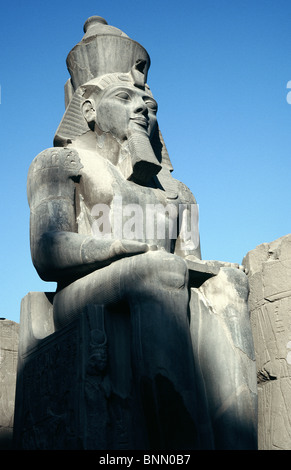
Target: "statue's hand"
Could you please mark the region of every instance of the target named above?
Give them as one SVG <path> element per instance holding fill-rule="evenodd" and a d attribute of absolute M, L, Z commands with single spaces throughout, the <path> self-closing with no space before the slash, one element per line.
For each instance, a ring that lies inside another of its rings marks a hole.
<path fill-rule="evenodd" d="M 115 240 L 112 244 L 110 248 L 110 254 L 109 252 L 110 257 L 117 257 L 130 256 L 144 253 L 151 250 L 154 251 L 158 248 L 155 246 L 150 246 L 146 243 L 140 242 L 133 240 Z"/>

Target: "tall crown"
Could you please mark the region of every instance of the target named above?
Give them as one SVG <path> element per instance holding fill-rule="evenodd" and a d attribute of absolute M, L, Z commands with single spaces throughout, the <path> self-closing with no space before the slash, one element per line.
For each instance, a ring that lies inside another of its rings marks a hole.
<path fill-rule="evenodd" d="M 146 50 L 137 42 L 128 37 L 124 32 L 117 28 L 109 25 L 105 19 L 99 16 L 91 16 L 84 24 L 84 35 L 81 41 L 69 52 L 66 62 L 71 78 L 65 83 L 65 102 L 66 110 L 56 132 L 54 139 L 54 146 L 65 146 L 78 137 L 88 132 L 88 125 L 81 111 L 81 107 L 86 90 L 92 86 L 93 81 L 96 86 L 96 79 L 100 86 L 103 77 L 109 84 L 118 74 L 118 79 L 123 79 L 122 74 L 130 76 L 135 86 L 145 86 L 150 65 L 150 57 Z M 161 133 L 158 127 L 152 144 L 158 159 L 168 171 L 172 172 L 173 168 Z"/>
<path fill-rule="evenodd" d="M 128 37 L 124 32 L 117 28 L 109 25 L 105 19 L 99 16 L 93 16 L 88 18 L 84 25 L 84 35 L 81 41 L 68 53 L 66 64 L 71 77 L 65 88 L 66 94 L 65 100 L 67 105 L 74 92 L 82 85 L 93 79 L 106 74 L 117 72 L 122 73 L 126 73 L 130 71 L 137 61 L 143 61 L 145 65 L 143 71 L 146 82 L 147 77 L 147 73 L 150 66 L 150 58 L 146 50 L 137 42 Z"/>

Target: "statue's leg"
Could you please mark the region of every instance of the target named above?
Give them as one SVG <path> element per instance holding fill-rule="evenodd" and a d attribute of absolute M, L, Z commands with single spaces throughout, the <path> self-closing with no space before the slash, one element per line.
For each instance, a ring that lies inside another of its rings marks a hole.
<path fill-rule="evenodd" d="M 189 326 L 189 305 L 188 274 L 186 263 L 179 257 L 160 251 L 156 251 L 120 260 L 105 268 L 80 279 L 56 294 L 54 304 L 54 313 L 57 324 L 62 325 L 76 317 L 86 304 L 115 304 L 125 300 L 130 308 L 132 339 L 132 364 L 136 386 L 140 391 L 148 428 L 151 447 L 170 449 L 195 448 L 204 445 L 199 443 L 196 415 L 197 410 L 193 354 Z"/>
<path fill-rule="evenodd" d="M 248 293 L 247 276 L 241 270 L 230 268 L 222 268 L 218 275 L 208 280 L 198 289 L 191 289 L 191 331 L 194 355 L 197 360 L 199 379 L 199 383 L 203 385 L 204 392 L 207 398 L 209 412 L 215 443 L 215 449 L 257 449 L 257 395 L 255 358 L 249 314 L 247 303 Z"/>
<path fill-rule="evenodd" d="M 130 258 L 128 277 L 123 279 L 123 287 L 130 306 L 133 337 L 134 374 L 140 390 L 152 448 L 175 449 L 190 449 L 199 448 L 204 445 L 200 441 L 196 415 L 197 409 L 196 389 L 192 348 L 189 326 L 189 305 L 188 272 L 186 264 L 180 257 L 163 252 L 151 252 L 143 256 Z"/>

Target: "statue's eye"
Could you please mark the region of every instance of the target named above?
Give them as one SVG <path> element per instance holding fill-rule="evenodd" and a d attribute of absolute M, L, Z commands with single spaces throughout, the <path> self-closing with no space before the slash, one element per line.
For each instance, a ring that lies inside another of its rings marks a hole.
<path fill-rule="evenodd" d="M 128 101 L 126 100 L 130 100 L 130 95 L 126 92 L 122 91 L 122 92 L 117 93 L 115 96 L 120 99 L 124 100 Z"/>

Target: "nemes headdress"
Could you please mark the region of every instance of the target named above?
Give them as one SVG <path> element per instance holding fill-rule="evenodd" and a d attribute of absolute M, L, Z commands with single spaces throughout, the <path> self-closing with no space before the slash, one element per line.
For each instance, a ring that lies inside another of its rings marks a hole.
<path fill-rule="evenodd" d="M 146 83 L 148 71 L 150 66 L 150 58 L 146 50 L 138 43 L 127 36 L 124 32 L 110 25 L 101 16 L 91 16 L 84 24 L 84 35 L 82 39 L 70 52 L 67 57 L 67 67 L 71 77 L 65 84 L 65 102 L 66 110 L 55 135 L 54 146 L 65 146 L 88 131 L 88 126 L 81 109 L 82 104 L 92 91 L 96 94 L 109 86 L 129 83 L 140 88 L 146 89 L 150 93 L 149 87 Z M 162 136 L 159 129 L 152 143 L 155 153 L 160 155 L 160 161 L 169 171 L 173 170 Z"/>

